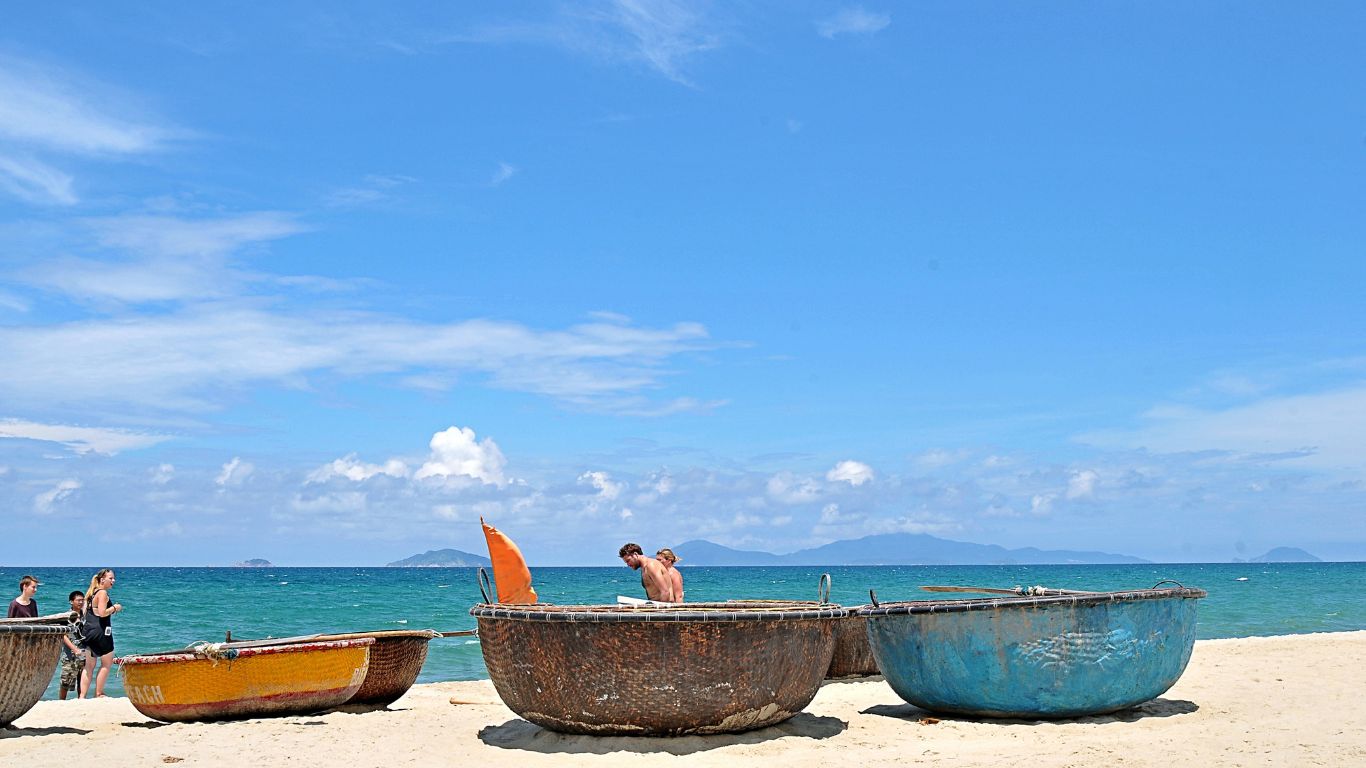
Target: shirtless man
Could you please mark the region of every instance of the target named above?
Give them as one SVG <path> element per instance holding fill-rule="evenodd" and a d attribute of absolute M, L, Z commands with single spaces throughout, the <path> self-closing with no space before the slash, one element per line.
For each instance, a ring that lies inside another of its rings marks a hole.
<path fill-rule="evenodd" d="M 634 570 L 640 570 L 642 583 L 648 597 L 651 601 L 668 603 L 675 602 L 672 582 L 663 565 L 656 560 L 644 555 L 641 547 L 634 543 L 627 543 L 619 549 L 619 557 Z"/>

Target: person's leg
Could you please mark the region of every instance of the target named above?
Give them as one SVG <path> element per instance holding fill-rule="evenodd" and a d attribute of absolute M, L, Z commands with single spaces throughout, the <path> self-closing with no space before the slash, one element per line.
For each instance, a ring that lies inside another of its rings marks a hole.
<path fill-rule="evenodd" d="M 90 677 L 93 670 L 95 659 L 92 652 L 87 649 L 85 664 L 83 665 L 79 687 L 78 698 L 85 698 L 89 690 Z"/>
<path fill-rule="evenodd" d="M 59 700 L 66 700 L 68 692 L 68 688 L 66 685 L 62 685 L 59 690 Z"/>
<path fill-rule="evenodd" d="M 104 689 L 106 682 L 113 660 L 114 654 L 111 652 L 100 657 L 100 667 L 97 676 L 95 687 L 95 697 L 105 697 Z"/>

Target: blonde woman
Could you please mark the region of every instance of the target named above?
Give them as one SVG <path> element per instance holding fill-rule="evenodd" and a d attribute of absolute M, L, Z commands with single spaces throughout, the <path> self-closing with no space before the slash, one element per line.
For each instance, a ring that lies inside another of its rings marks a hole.
<path fill-rule="evenodd" d="M 85 642 L 87 659 L 81 674 L 80 697 L 85 699 L 90 690 L 90 680 L 98 659 L 100 666 L 95 682 L 95 697 L 105 697 L 104 689 L 114 657 L 114 639 L 109 617 L 122 610 L 121 604 L 110 602 L 110 591 L 115 583 L 115 574 L 111 568 L 98 571 L 92 578 L 86 594 L 85 609 L 82 625 L 82 636 Z"/>
<path fill-rule="evenodd" d="M 657 552 L 657 559 L 664 567 L 673 587 L 674 602 L 680 603 L 684 601 L 683 579 L 680 572 L 675 566 L 680 559 L 668 548 L 663 548 Z"/>

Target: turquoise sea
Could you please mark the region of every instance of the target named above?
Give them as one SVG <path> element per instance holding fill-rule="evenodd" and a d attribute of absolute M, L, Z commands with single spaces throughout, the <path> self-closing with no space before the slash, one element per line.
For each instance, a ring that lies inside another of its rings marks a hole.
<path fill-rule="evenodd" d="M 688 601 L 760 598 L 815 600 L 820 573 L 832 574 L 832 600 L 843 605 L 867 604 L 871 588 L 881 602 L 936 597 L 917 588 L 922 585 L 1029 586 L 1102 590 L 1150 587 L 1166 578 L 1210 592 L 1199 608 L 1198 635 L 1203 639 L 1366 629 L 1366 563 L 1355 563 L 984 566 L 754 567 L 683 567 Z M 114 618 L 116 654 L 169 650 L 198 641 L 221 641 L 230 629 L 235 640 L 357 630 L 432 628 L 445 631 L 474 628 L 468 609 L 480 600 L 475 568 L 131 568 L 116 568 L 115 598 L 126 610 Z M 617 595 L 644 597 L 636 573 L 624 567 L 533 568 L 534 584 L 543 602 L 570 604 L 614 602 Z M 477 639 L 466 637 L 433 640 L 419 683 L 486 678 Z M 67 593 L 87 586 L 96 568 L 22 568 L 0 567 L 0 587 L 7 584 L 15 597 L 20 576 L 31 572 L 43 582 L 37 596 L 43 615 L 67 609 Z M 122 691 L 115 674 L 106 692 L 118 696 Z M 56 697 L 55 677 L 46 697 Z"/>

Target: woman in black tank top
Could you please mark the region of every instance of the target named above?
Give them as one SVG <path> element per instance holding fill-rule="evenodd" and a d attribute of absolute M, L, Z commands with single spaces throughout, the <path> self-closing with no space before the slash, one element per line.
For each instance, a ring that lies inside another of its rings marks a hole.
<path fill-rule="evenodd" d="M 121 604 L 110 602 L 109 591 L 115 583 L 115 575 L 112 569 L 103 569 L 95 574 L 88 589 L 83 627 L 96 622 L 99 630 L 95 633 L 83 633 L 86 644 L 87 659 L 81 675 L 80 697 L 84 699 L 89 691 L 89 683 L 97 661 L 101 664 L 95 680 L 95 697 L 104 697 L 104 689 L 114 657 L 114 644 L 110 616 L 122 610 Z"/>

